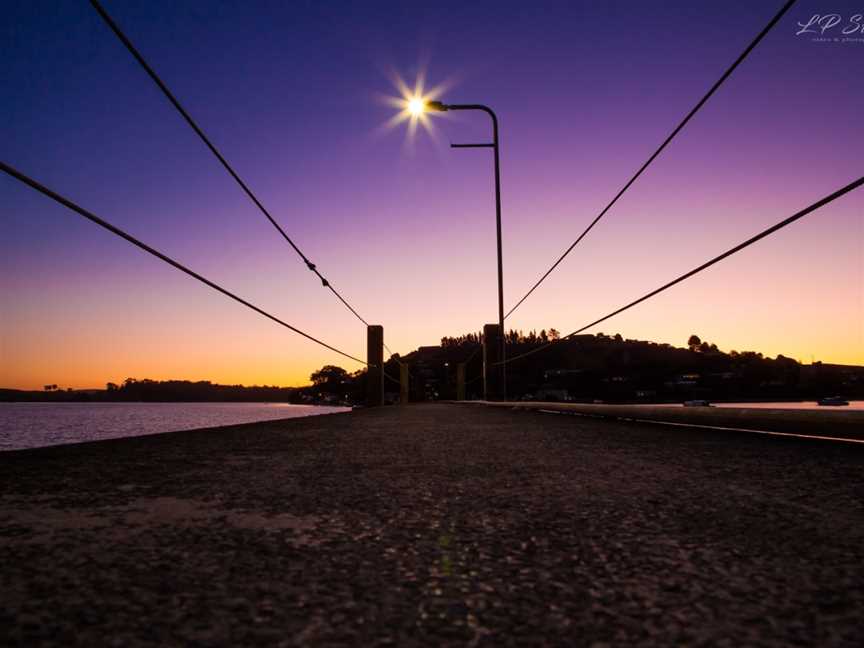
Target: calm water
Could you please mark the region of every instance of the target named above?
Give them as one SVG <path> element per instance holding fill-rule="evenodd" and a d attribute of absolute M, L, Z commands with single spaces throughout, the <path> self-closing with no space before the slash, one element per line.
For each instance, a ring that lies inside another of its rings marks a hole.
<path fill-rule="evenodd" d="M 0 451 L 142 435 L 146 434 L 287 418 L 302 417 L 347 411 L 351 408 L 324 406 L 296 405 L 277 403 L 0 403 Z"/>
<path fill-rule="evenodd" d="M 830 411 L 864 410 L 864 401 L 849 401 L 849 406 L 820 406 L 814 401 L 804 401 L 800 402 L 768 402 L 746 403 L 712 403 L 713 406 L 724 408 L 746 408 L 769 409 L 784 409 L 805 410 L 814 409 Z"/>

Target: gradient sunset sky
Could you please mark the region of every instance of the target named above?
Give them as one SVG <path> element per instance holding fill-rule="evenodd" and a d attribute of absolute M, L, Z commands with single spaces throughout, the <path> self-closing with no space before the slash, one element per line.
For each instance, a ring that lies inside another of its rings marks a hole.
<path fill-rule="evenodd" d="M 229 2 L 104 0 L 105 7 L 293 239 L 368 321 L 383 324 L 388 345 L 401 354 L 497 320 L 492 154 L 485 150 L 450 150 L 448 142 L 488 141 L 490 124 L 483 114 L 436 115 L 434 138 L 422 130 L 408 140 L 405 127 L 382 129 L 395 111 L 381 97 L 396 95 L 392 70 L 410 83 L 425 69 L 428 86 L 448 82 L 445 102 L 489 104 L 500 116 L 506 308 L 510 307 L 567 247 L 783 4 L 781 0 L 578 2 Z M 234 183 L 86 2 L 13 1 L 5 4 L 0 34 L 0 148 L 4 161 L 299 328 L 365 358 L 365 328 L 321 285 Z M 863 8 L 859 1 L 799 1 L 676 139 L 539 290 L 507 321 L 512 328 L 573 330 L 680 274 L 856 179 L 864 169 L 864 40 L 818 42 L 797 30 L 814 14 L 839 13 L 845 22 Z M 0 178 L 0 387 L 98 387 L 130 377 L 207 379 L 222 383 L 298 385 L 324 363 L 361 368 L 217 294 L 5 175 Z M 738 255 L 593 330 L 684 346 L 691 332 L 730 350 L 864 365 L 864 190 L 858 190 Z"/>

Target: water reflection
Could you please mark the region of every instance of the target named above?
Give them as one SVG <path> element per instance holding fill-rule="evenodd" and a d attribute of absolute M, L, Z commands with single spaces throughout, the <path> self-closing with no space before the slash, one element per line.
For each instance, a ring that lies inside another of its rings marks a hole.
<path fill-rule="evenodd" d="M 0 450 L 10 450 L 81 442 L 173 431 L 342 412 L 351 410 L 345 407 L 298 405 L 279 403 L 0 403 Z"/>

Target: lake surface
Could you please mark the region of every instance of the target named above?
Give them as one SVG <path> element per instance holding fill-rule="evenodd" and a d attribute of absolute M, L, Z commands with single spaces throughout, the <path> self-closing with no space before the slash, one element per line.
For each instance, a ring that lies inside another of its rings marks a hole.
<path fill-rule="evenodd" d="M 310 416 L 350 411 L 347 407 L 297 405 L 278 403 L 0 403 L 0 451 L 56 445 L 207 427 L 211 427 L 278 419 Z"/>
<path fill-rule="evenodd" d="M 711 403 L 714 407 L 725 408 L 745 408 L 768 409 L 778 409 L 809 410 L 814 409 L 830 411 L 864 410 L 864 401 L 849 401 L 849 406 L 820 406 L 816 401 L 804 401 L 800 402 L 770 402 L 740 403 Z"/>

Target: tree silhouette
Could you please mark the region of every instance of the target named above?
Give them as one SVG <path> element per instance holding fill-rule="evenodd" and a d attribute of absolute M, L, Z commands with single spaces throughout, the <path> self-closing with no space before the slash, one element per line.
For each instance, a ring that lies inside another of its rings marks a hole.
<path fill-rule="evenodd" d="M 695 351 L 699 348 L 702 343 L 702 341 L 698 335 L 692 334 L 689 338 L 687 344 L 691 351 Z"/>
<path fill-rule="evenodd" d="M 349 375 L 347 371 L 340 367 L 332 365 L 326 365 L 319 370 L 311 374 L 310 379 L 315 385 L 334 384 L 339 384 L 348 379 Z"/>

